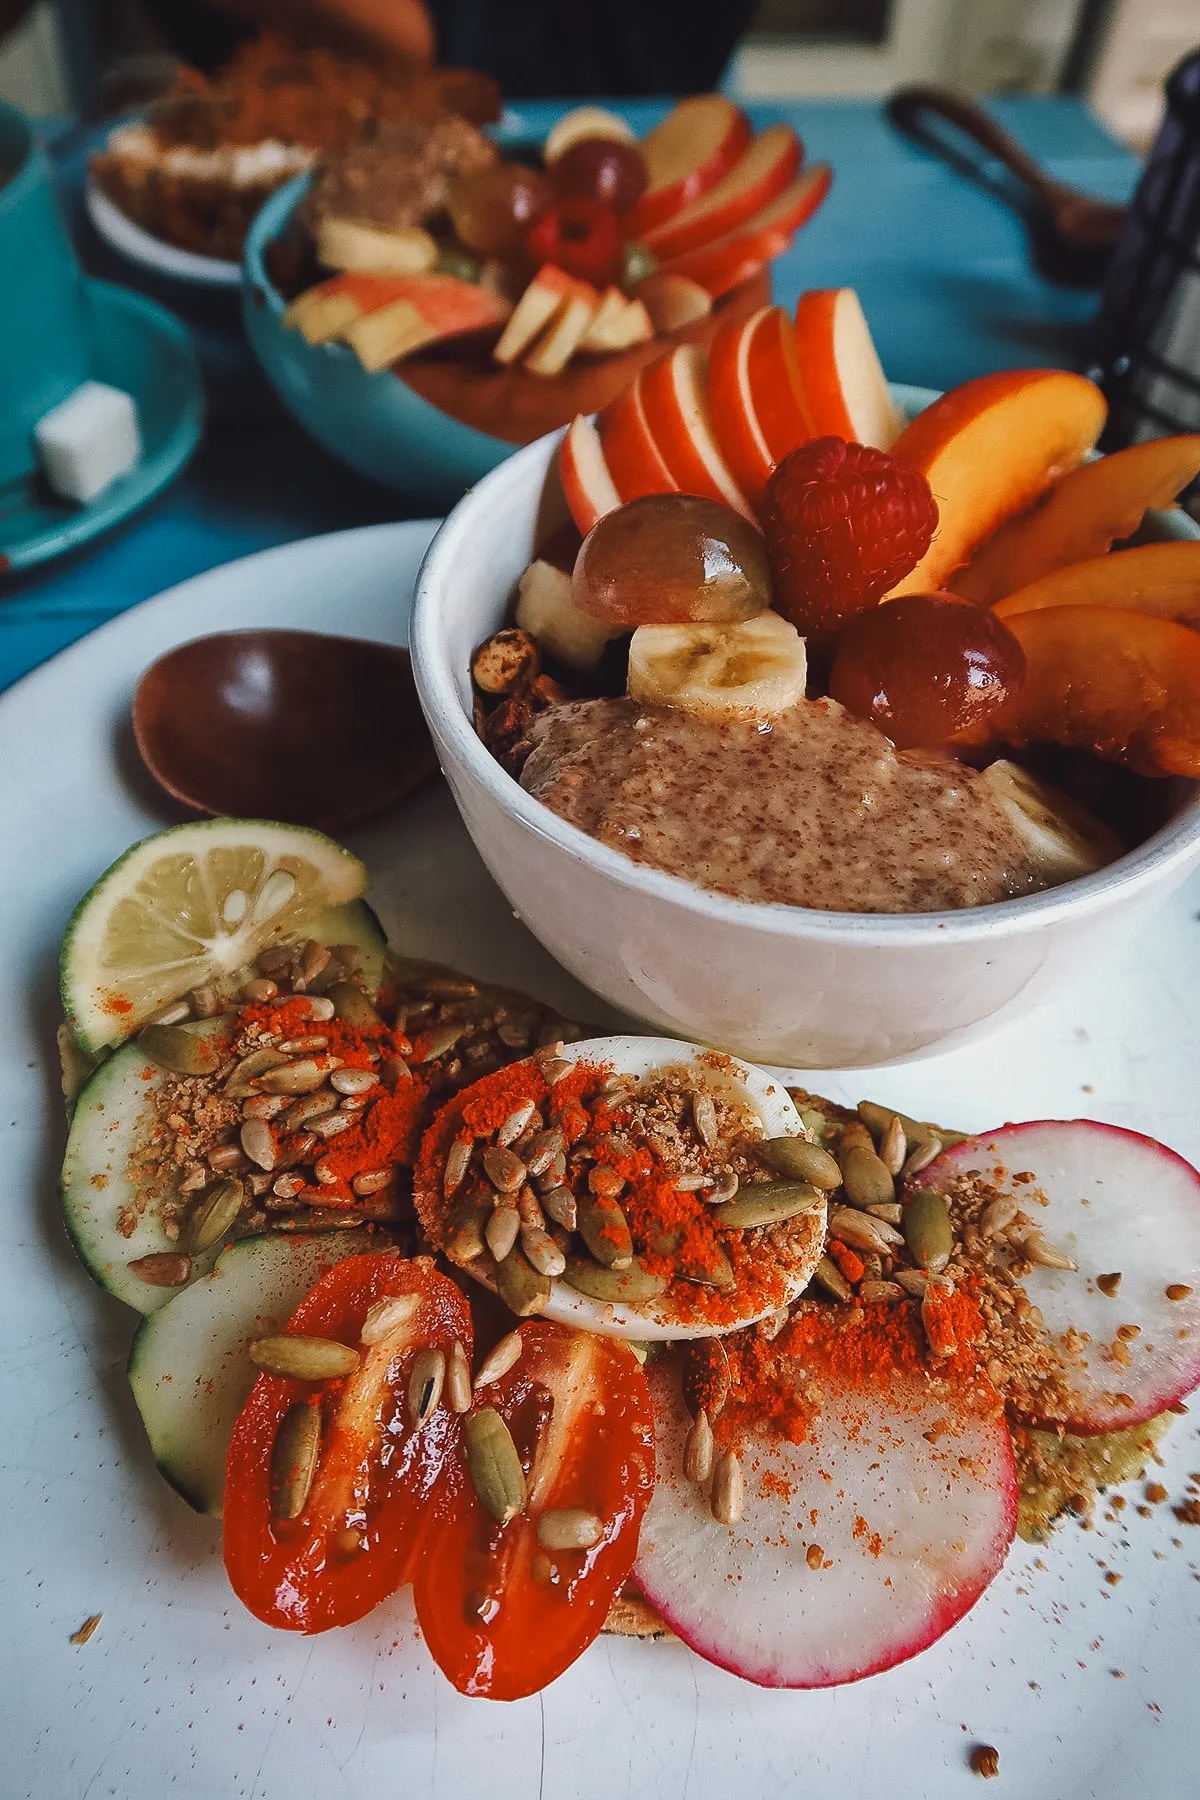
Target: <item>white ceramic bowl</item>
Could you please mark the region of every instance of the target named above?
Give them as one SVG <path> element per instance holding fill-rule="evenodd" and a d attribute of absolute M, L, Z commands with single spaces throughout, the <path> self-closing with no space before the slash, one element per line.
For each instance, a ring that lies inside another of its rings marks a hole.
<path fill-rule="evenodd" d="M 1131 934 L 1200 861 L 1200 796 L 1185 798 L 1174 820 L 1139 848 L 1093 876 L 1050 891 L 995 905 L 938 914 L 872 916 L 737 901 L 635 863 L 566 823 L 522 790 L 485 749 L 472 727 L 469 667 L 473 649 L 501 624 L 514 586 L 530 558 L 545 479 L 558 434 L 528 445 L 487 476 L 454 509 L 430 547 L 419 578 L 411 635 L 416 684 L 444 771 L 474 844 L 521 919 L 559 961 L 595 992 L 661 1031 L 717 1045 L 756 1062 L 806 1069 L 868 1067 L 898 1061 L 978 1035 L 991 1025 L 1032 1008 Z M 1181 511 L 1156 516 L 1159 536 L 1200 536 Z M 935 396 L 923 390 L 896 389 L 907 411 L 916 412 Z"/>

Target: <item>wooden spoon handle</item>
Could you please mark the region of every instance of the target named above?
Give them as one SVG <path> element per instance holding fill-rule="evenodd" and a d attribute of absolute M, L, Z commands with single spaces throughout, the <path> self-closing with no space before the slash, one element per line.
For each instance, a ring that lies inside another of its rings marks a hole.
<path fill-rule="evenodd" d="M 925 122 L 931 117 L 943 119 L 998 160 L 1041 201 L 1048 202 L 1062 189 L 1018 143 L 968 96 L 934 85 L 915 84 L 899 88 L 888 100 L 886 109 L 889 119 L 898 129 L 941 156 L 958 160 L 944 139 Z"/>

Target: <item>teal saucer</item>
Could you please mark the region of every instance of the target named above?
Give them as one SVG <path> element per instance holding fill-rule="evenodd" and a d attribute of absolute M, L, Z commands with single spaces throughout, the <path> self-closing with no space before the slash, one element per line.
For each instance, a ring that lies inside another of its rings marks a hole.
<path fill-rule="evenodd" d="M 60 499 L 37 477 L 0 487 L 0 576 L 53 558 L 86 544 L 144 506 L 178 475 L 199 441 L 203 414 L 203 389 L 191 335 L 170 313 L 139 295 L 106 283 L 87 279 L 84 292 L 91 317 L 94 352 L 90 377 L 130 393 L 136 403 L 143 445 L 142 461 L 89 505 L 83 507 Z"/>

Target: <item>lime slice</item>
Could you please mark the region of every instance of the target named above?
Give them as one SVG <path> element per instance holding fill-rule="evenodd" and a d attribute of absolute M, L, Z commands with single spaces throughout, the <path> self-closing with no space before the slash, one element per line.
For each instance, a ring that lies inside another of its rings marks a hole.
<path fill-rule="evenodd" d="M 216 819 L 179 826 L 145 839 L 126 852 L 82 899 L 67 926 L 60 959 L 60 986 L 65 1015 L 80 1046 L 91 1053 L 126 1039 L 157 1011 L 190 990 L 241 970 L 271 941 L 296 935 L 305 922 L 324 908 L 349 902 L 363 891 L 367 878 L 363 865 L 345 849 L 315 830 L 261 821 Z"/>

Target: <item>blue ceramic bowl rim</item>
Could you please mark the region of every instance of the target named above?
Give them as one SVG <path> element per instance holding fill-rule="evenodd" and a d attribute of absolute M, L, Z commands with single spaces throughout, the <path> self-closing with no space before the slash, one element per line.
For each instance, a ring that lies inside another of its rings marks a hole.
<path fill-rule="evenodd" d="M 0 122 L 8 122 L 15 126 L 23 141 L 20 159 L 14 172 L 0 188 L 0 218 L 23 201 L 27 193 L 42 177 L 45 167 L 45 162 L 30 119 L 21 109 L 10 103 L 0 99 Z"/>

